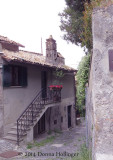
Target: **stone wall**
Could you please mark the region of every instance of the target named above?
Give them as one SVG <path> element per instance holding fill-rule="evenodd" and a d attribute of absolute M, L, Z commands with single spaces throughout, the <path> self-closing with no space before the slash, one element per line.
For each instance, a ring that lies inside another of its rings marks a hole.
<path fill-rule="evenodd" d="M 92 60 L 91 69 L 90 73 L 89 86 L 87 90 L 86 102 L 86 106 L 88 110 L 88 114 L 87 116 L 89 129 L 88 127 L 88 135 L 92 135 L 92 159 L 95 160 L 113 160 L 113 73 L 109 69 L 109 58 L 108 54 L 109 50 L 113 50 L 113 5 L 112 5 L 102 9 L 95 9 L 93 12 L 92 24 L 93 34 L 93 53 Z M 91 121 L 93 122 L 88 122 Z"/>
<path fill-rule="evenodd" d="M 0 53 L 0 137 L 2 137 L 4 133 L 3 127 L 4 123 L 4 112 L 3 99 L 3 92 L 2 79 L 2 73 L 3 61 L 1 57 L 2 55 L 2 53 Z"/>

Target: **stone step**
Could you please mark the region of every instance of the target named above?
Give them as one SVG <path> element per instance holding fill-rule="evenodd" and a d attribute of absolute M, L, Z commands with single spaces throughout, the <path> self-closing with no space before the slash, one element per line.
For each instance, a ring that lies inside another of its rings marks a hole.
<path fill-rule="evenodd" d="M 3 138 L 3 139 L 7 140 L 13 143 L 17 144 L 17 120 L 14 124 L 14 125 L 11 129 L 7 134 L 8 135 Z M 33 122 L 34 122 L 38 120 L 40 116 L 40 112 L 41 113 L 44 111 L 42 110 L 46 108 L 45 107 L 42 107 L 38 108 L 39 109 L 33 111 L 34 114 L 37 114 L 33 117 Z M 27 120 L 27 124 L 29 122 L 31 123 L 26 127 L 28 128 L 24 129 L 21 129 L 26 132 L 21 136 L 21 137 L 19 141 L 19 142 L 23 141 L 25 135 L 26 136 L 27 135 L 27 131 L 29 131 L 31 127 L 31 126 L 35 125 L 32 123 L 31 124 L 32 120 L 28 119 L 30 120 Z M 24 128 L 24 127 L 26 120 L 26 116 L 22 118 L 22 124 L 20 123 L 22 126 Z M 28 114 L 26 115 L 32 117 L 32 113 L 28 113 L 30 114 L 26 113 Z M 19 126 L 20 128 L 20 125 Z"/>
<path fill-rule="evenodd" d="M 10 129 L 16 129 L 17 131 L 17 126 L 15 125 Z"/>
<path fill-rule="evenodd" d="M 16 125 L 12 127 L 11 130 L 13 130 L 17 131 L 17 126 Z M 31 130 L 30 129 L 29 126 L 26 130 L 27 131 Z"/>
<path fill-rule="evenodd" d="M 11 136 L 7 135 L 9 136 L 5 136 L 4 139 L 10 140 L 13 141 L 17 141 L 17 137 Z"/>
<path fill-rule="evenodd" d="M 17 137 L 11 136 L 6 136 L 2 139 L 4 139 L 12 143 L 17 144 Z M 21 142 L 23 139 L 22 138 L 18 141 Z"/>
<path fill-rule="evenodd" d="M 8 136 L 15 137 L 17 137 L 17 131 L 13 131 L 13 130 L 9 132 L 8 131 Z M 22 136 L 26 136 L 28 134 L 26 132 L 22 134 Z"/>
<path fill-rule="evenodd" d="M 7 133 L 10 134 L 17 135 L 17 131 L 16 130 L 12 130 Z"/>

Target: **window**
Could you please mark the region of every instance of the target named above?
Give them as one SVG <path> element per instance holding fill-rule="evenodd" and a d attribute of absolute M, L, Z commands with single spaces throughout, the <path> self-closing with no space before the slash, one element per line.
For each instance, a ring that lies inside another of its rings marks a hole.
<path fill-rule="evenodd" d="M 20 66 L 8 65 L 4 65 L 3 70 L 3 85 L 4 87 L 17 86 L 23 86 L 23 87 L 27 86 L 27 68 L 25 67 Z"/>
<path fill-rule="evenodd" d="M 57 124 L 57 120 L 54 120 L 54 124 Z"/>
<path fill-rule="evenodd" d="M 61 121 L 63 124 L 63 117 L 61 117 Z"/>

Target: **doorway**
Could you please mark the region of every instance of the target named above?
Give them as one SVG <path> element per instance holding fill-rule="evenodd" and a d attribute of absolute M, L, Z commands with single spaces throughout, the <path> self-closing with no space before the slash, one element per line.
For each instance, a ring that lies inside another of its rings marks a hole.
<path fill-rule="evenodd" d="M 38 123 L 38 134 L 41 134 L 45 132 L 45 112 L 44 114 L 41 118 Z"/>
<path fill-rule="evenodd" d="M 37 138 L 39 134 L 41 134 L 45 132 L 45 113 L 44 113 L 40 120 L 38 122 L 34 127 L 34 138 Z"/>
<path fill-rule="evenodd" d="M 47 72 L 46 71 L 42 71 L 41 74 L 41 84 L 42 94 L 42 98 L 46 98 L 47 96 Z"/>
<path fill-rule="evenodd" d="M 68 120 L 68 128 L 72 127 L 71 126 L 71 108 L 72 106 L 71 105 L 67 107 Z"/>

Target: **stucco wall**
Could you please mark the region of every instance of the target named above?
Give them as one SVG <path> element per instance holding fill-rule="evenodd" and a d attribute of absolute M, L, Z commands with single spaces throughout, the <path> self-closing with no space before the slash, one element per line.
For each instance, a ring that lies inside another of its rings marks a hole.
<path fill-rule="evenodd" d="M 6 135 L 8 131 L 9 131 L 11 126 L 15 123 L 17 119 L 21 114 L 24 110 L 30 103 L 41 89 L 41 71 L 47 71 L 47 86 L 51 85 L 54 80 L 53 77 L 52 73 L 52 69 L 36 66 L 30 65 L 26 65 L 24 64 L 22 65 L 27 67 L 28 81 L 28 83 L 27 87 L 4 87 L 3 95 L 4 99 L 4 134 Z M 62 79 L 63 87 L 61 94 L 63 102 L 62 102 L 63 105 L 60 106 L 59 115 L 62 110 L 61 108 L 68 105 L 71 101 L 71 104 L 75 105 L 75 101 L 74 84 L 74 80 L 72 75 L 66 74 L 64 78 Z M 55 107 L 52 113 L 53 118 L 56 114 L 55 111 L 56 113 Z M 59 121 L 61 121 L 61 116 L 59 116 L 58 121 L 57 123 L 60 124 Z M 64 116 L 64 121 L 66 121 L 66 116 Z M 65 125 L 62 128 L 66 129 Z M 66 100 L 64 99 L 68 98 L 68 100 Z M 71 97 L 73 100 L 73 101 L 70 99 Z M 65 100 L 65 105 L 64 103 Z M 55 122 L 50 122 L 53 123 Z M 20 65 L 19 63 L 18 65 Z"/>
<path fill-rule="evenodd" d="M 41 89 L 41 72 L 36 66 L 32 66 L 28 65 L 27 67 L 28 75 L 28 83 L 27 87 L 8 87 L 4 88 L 4 120 L 5 133 L 7 132 L 7 128 L 9 124 L 16 122 L 16 121 L 19 116 L 23 111 L 30 103 L 36 95 Z"/>
<path fill-rule="evenodd" d="M 62 98 L 76 97 L 75 96 L 75 95 L 74 91 L 75 93 L 74 88 L 74 77 L 73 79 L 74 74 L 67 74 L 69 73 L 65 74 L 65 75 L 62 80 L 63 87 L 62 92 Z"/>

